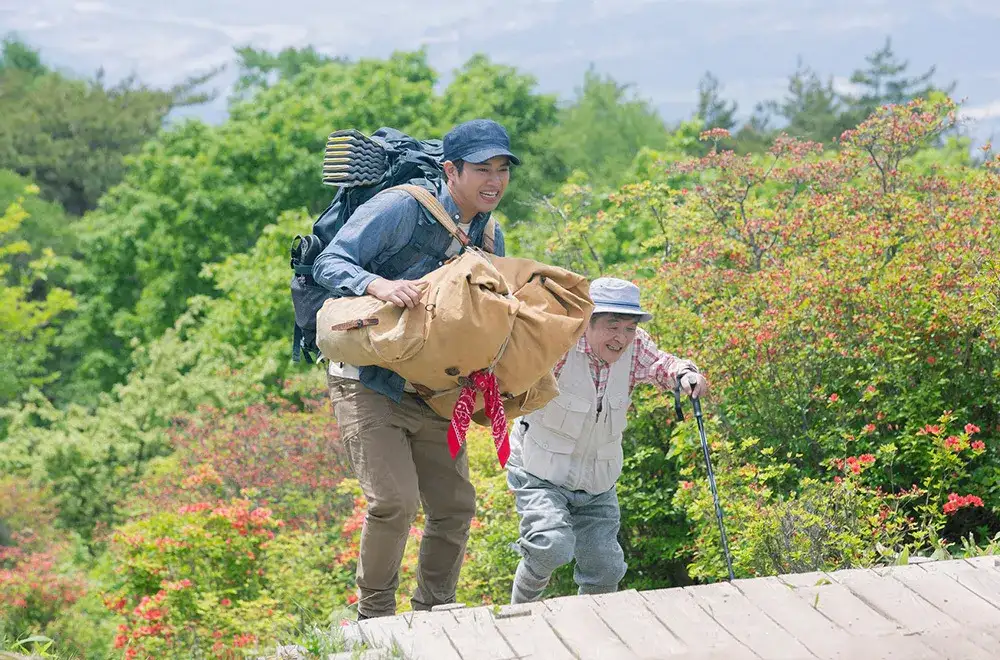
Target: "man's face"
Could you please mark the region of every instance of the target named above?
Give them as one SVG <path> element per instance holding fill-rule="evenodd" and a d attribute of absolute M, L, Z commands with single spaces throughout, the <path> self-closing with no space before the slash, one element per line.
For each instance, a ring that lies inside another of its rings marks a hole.
<path fill-rule="evenodd" d="M 510 164 L 507 156 L 498 156 L 482 163 L 464 163 L 461 174 L 457 172 L 457 166 L 449 162 L 445 164 L 452 196 L 464 215 L 490 212 L 496 209 L 508 186 L 510 175 Z"/>
<path fill-rule="evenodd" d="M 585 334 L 589 345 L 595 354 L 607 363 L 611 364 L 618 360 L 621 356 L 635 340 L 638 323 L 637 318 L 624 315 L 600 315 L 589 324 Z"/>

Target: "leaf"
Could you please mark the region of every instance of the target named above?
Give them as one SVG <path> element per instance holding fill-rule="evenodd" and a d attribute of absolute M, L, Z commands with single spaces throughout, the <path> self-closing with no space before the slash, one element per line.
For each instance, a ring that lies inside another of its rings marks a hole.
<path fill-rule="evenodd" d="M 639 267 L 635 272 L 639 279 L 653 279 L 656 275 L 656 271 L 651 267 Z"/>

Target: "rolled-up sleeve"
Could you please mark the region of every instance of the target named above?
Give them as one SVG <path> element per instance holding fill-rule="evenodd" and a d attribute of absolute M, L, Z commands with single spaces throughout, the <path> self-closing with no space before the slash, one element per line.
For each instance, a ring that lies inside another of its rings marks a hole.
<path fill-rule="evenodd" d="M 408 244 L 414 231 L 419 213 L 418 203 L 413 197 L 402 191 L 392 191 L 379 194 L 359 207 L 316 259 L 313 266 L 312 276 L 317 283 L 340 296 L 365 296 L 367 286 L 379 276 L 370 271 L 377 257 L 394 254 Z"/>
<path fill-rule="evenodd" d="M 631 388 L 640 383 L 649 383 L 665 391 L 672 391 L 676 386 L 678 377 L 685 372 L 692 371 L 698 374 L 698 369 L 695 363 L 689 360 L 679 358 L 658 348 L 653 340 L 645 330 L 637 330 L 635 359 L 633 363 Z"/>

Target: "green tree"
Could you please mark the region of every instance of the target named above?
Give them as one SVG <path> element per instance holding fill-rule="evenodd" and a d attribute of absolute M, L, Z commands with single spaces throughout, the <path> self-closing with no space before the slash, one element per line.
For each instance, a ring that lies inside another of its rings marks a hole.
<path fill-rule="evenodd" d="M 928 98 L 932 91 L 942 91 L 948 95 L 955 89 L 955 83 L 939 88 L 932 81 L 937 69 L 934 65 L 922 74 L 910 77 L 906 75 L 909 65 L 908 60 L 900 61 L 892 49 L 891 39 L 887 37 L 884 46 L 865 57 L 867 67 L 855 70 L 851 75 L 850 82 L 857 87 L 857 92 L 843 95 L 842 100 L 847 106 L 850 124 L 855 125 L 864 120 L 883 104 L 902 104 L 917 98 Z"/>
<path fill-rule="evenodd" d="M 208 96 L 195 92 L 214 72 L 190 79 L 170 89 L 153 89 L 130 78 L 111 86 L 105 85 L 102 73 L 90 80 L 73 79 L 44 67 L 38 53 L 22 42 L 9 38 L 4 42 L 0 83 L 0 169 L 10 169 L 37 182 L 44 198 L 59 202 L 70 214 L 79 215 L 95 207 L 101 195 L 122 178 L 126 157 L 161 130 L 165 116 L 174 108 L 203 102 Z"/>
<path fill-rule="evenodd" d="M 770 101 L 763 105 L 765 110 L 785 122 L 781 130 L 796 138 L 820 142 L 828 142 L 837 137 L 848 127 L 839 95 L 833 86 L 832 76 L 824 82 L 814 70 L 806 66 L 799 60 L 796 70 L 789 78 L 786 97 L 779 101 Z"/>
<path fill-rule="evenodd" d="M 727 101 L 721 97 L 722 87 L 718 79 L 710 72 L 706 72 L 699 81 L 698 92 L 699 97 L 695 116 L 701 119 L 705 129 L 722 128 L 731 131 L 737 124 L 735 116 L 739 105 L 734 101 Z"/>
<path fill-rule="evenodd" d="M 271 87 L 279 80 L 292 78 L 308 68 L 316 67 L 331 62 L 347 63 L 346 58 L 328 56 L 314 49 L 311 45 L 304 48 L 286 47 L 276 54 L 247 45 L 234 49 L 237 55 L 238 79 L 234 86 L 232 98 L 238 100 L 244 100 L 259 91 Z"/>
<path fill-rule="evenodd" d="M 8 243 L 22 242 L 31 246 L 32 250 L 8 255 L 6 261 L 7 271 L 3 280 L 7 286 L 24 288 L 26 301 L 33 303 L 44 301 L 53 290 L 73 290 L 86 265 L 74 256 L 78 247 L 78 228 L 58 204 L 41 199 L 36 195 L 24 195 L 25 189 L 34 184 L 11 171 L 0 170 L 0 209 L 5 209 L 17 202 L 26 213 L 22 223 L 5 237 Z M 46 328 L 46 333 L 52 333 L 51 342 L 45 343 L 45 350 L 40 352 L 41 344 L 34 342 L 15 343 L 10 348 L 11 359 L 17 362 L 29 362 L 38 365 L 38 369 L 50 375 L 42 386 L 42 392 L 62 403 L 66 401 L 69 393 L 65 387 L 72 379 L 56 376 L 71 374 L 80 357 L 73 352 L 62 350 L 65 324 L 74 317 L 69 312 L 57 316 Z M 43 276 L 39 276 L 36 266 L 38 255 L 43 255 L 46 266 Z"/>
<path fill-rule="evenodd" d="M 75 301 L 67 290 L 56 287 L 49 288 L 41 297 L 32 296 L 32 291 L 36 281 L 45 279 L 55 256 L 50 248 L 35 254 L 27 240 L 15 236 L 28 216 L 25 206 L 25 195 L 36 195 L 38 188 L 31 185 L 23 190 L 22 195 L 9 204 L 0 218 L 0 344 L 6 348 L 0 355 L 0 401 L 13 401 L 29 387 L 41 385 L 59 374 L 46 373 L 44 366 L 54 334 L 52 323 L 57 316 L 74 307 Z M 19 262 L 21 266 L 16 274 L 14 265 Z M 33 257 L 25 263 L 24 259 Z"/>
<path fill-rule="evenodd" d="M 22 72 L 34 76 L 38 76 L 48 72 L 47 68 L 43 65 L 39 52 L 31 48 L 14 36 L 10 35 L 3 39 L 0 49 L 0 74 L 12 71 Z"/>
<path fill-rule="evenodd" d="M 7 238 L 12 241 L 28 241 L 34 250 L 51 249 L 59 258 L 59 264 L 64 267 L 47 272 L 46 280 L 35 282 L 36 287 L 46 283 L 67 286 L 69 275 L 66 267 L 72 265 L 66 260 L 77 250 L 78 238 L 72 227 L 72 220 L 58 204 L 44 200 L 35 195 L 24 196 L 24 190 L 33 185 L 31 181 L 9 170 L 0 170 L 0 209 L 5 209 L 19 200 L 27 214 L 24 220 Z M 30 253 L 10 257 L 7 283 L 13 284 L 30 275 L 29 263 L 33 258 Z"/>
<path fill-rule="evenodd" d="M 634 95 L 629 85 L 620 83 L 609 76 L 601 76 L 591 67 L 585 74 L 583 83 L 576 91 L 575 99 L 560 109 L 556 123 L 530 137 L 530 149 L 535 158 L 525 164 L 519 184 L 532 191 L 532 208 L 540 203 L 542 198 L 555 192 L 574 172 L 579 171 L 598 188 L 605 191 L 613 188 L 625 179 L 640 148 L 663 149 L 667 142 L 668 131 L 663 121 L 649 102 Z"/>

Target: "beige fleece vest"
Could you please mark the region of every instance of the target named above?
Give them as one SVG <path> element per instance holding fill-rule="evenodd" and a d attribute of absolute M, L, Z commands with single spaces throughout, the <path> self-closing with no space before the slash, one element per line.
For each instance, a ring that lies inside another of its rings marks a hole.
<path fill-rule="evenodd" d="M 583 490 L 596 495 L 609 490 L 620 476 L 623 460 L 622 437 L 627 421 L 627 412 L 630 402 L 629 379 L 635 346 L 634 342 L 610 368 L 609 380 L 598 412 L 596 389 L 589 367 L 589 356 L 574 347 L 569 353 L 558 380 L 560 394 L 541 409 L 526 415 L 522 418 L 527 424 L 527 430 L 520 422 L 515 425 L 512 441 L 518 443 L 524 469 L 534 475 L 570 490 Z"/>

